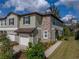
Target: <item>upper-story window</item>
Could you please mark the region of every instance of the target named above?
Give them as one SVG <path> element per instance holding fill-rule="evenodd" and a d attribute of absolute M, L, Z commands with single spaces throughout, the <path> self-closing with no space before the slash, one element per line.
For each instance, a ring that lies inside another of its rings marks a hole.
<path fill-rule="evenodd" d="M 9 25 L 14 25 L 14 18 L 10 18 L 9 21 Z"/>
<path fill-rule="evenodd" d="M 23 24 L 30 24 L 30 16 L 26 16 L 24 17 L 23 18 Z"/>
<path fill-rule="evenodd" d="M 6 19 L 5 21 L 5 26 L 6 24 Z"/>
<path fill-rule="evenodd" d="M 52 21 L 53 25 L 60 26 L 63 24 L 58 20 L 54 18 L 53 19 L 53 23 Z"/>
<path fill-rule="evenodd" d="M 57 20 L 53 19 L 53 25 L 56 25 L 56 21 Z"/>
<path fill-rule="evenodd" d="M 3 25 L 3 21 L 1 19 L 1 25 Z"/>

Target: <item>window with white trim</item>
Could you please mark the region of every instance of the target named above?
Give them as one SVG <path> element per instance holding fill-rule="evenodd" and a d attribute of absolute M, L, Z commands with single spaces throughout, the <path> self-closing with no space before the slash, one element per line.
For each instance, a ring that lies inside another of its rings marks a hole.
<path fill-rule="evenodd" d="M 3 21 L 1 19 L 1 25 L 3 25 Z"/>
<path fill-rule="evenodd" d="M 23 18 L 23 24 L 30 24 L 30 16 L 26 16 L 24 17 Z"/>
<path fill-rule="evenodd" d="M 46 30 L 44 31 L 43 32 L 43 39 L 48 39 L 48 31 Z"/>
<path fill-rule="evenodd" d="M 9 25 L 14 25 L 14 18 L 10 18 L 9 21 Z"/>
<path fill-rule="evenodd" d="M 6 24 L 6 19 L 5 21 L 5 26 Z"/>

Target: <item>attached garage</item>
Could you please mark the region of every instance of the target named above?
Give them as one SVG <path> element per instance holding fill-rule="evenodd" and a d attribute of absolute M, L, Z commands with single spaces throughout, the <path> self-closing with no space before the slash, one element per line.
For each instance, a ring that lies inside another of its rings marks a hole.
<path fill-rule="evenodd" d="M 15 41 L 15 35 L 8 35 L 8 36 L 11 41 Z"/>
<path fill-rule="evenodd" d="M 33 33 L 35 30 L 35 28 L 20 28 L 15 31 L 16 32 L 19 34 L 19 45 L 29 46 L 28 45 L 28 43 L 31 42 L 33 43 L 33 36 L 32 38 Z"/>
<path fill-rule="evenodd" d="M 28 46 L 29 40 L 31 38 L 27 37 L 19 37 L 19 44 L 21 45 Z"/>

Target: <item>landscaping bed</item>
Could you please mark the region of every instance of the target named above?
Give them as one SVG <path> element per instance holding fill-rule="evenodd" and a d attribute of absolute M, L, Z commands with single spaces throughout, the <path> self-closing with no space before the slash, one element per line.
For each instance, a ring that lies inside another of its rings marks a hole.
<path fill-rule="evenodd" d="M 15 59 L 27 59 L 26 56 L 27 52 L 25 50 L 21 52 L 22 51 L 20 51 L 14 55 Z M 38 47 L 39 45 L 37 47 L 39 49 L 40 48 L 40 50 L 43 46 L 45 51 L 51 46 L 54 44 L 55 44 L 55 42 L 51 43 L 53 42 L 42 42 L 44 43 L 39 43 L 42 44 L 42 47 Z M 14 44 L 11 46 L 16 46 L 18 44 Z M 31 43 L 28 44 L 31 45 Z M 38 50 L 36 48 L 34 49 Z M 31 46 L 30 45 L 30 47 L 31 47 Z M 33 49 L 33 51 L 34 51 L 34 50 Z"/>
<path fill-rule="evenodd" d="M 11 41 L 10 43 L 11 47 L 18 45 L 20 45 L 15 41 Z"/>
<path fill-rule="evenodd" d="M 20 52 L 14 55 L 14 59 L 27 59 L 25 55 L 25 53 L 20 51 Z"/>
<path fill-rule="evenodd" d="M 50 46 L 51 46 L 57 42 L 53 42 L 49 41 L 50 42 L 44 42 L 42 43 L 46 51 Z"/>

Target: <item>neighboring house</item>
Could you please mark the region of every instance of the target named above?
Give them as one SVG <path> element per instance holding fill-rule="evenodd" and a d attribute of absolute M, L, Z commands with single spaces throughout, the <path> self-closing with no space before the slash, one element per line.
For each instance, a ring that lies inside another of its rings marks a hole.
<path fill-rule="evenodd" d="M 0 32 L 3 33 L 7 33 L 7 35 L 10 39 L 11 41 L 15 41 L 19 43 L 21 45 L 29 46 L 28 45 L 28 43 L 30 42 L 34 43 L 33 44 L 38 42 L 38 41 L 40 38 L 42 42 L 46 42 L 51 41 L 52 42 L 56 40 L 57 38 L 56 39 L 57 32 L 61 37 L 63 30 L 63 22 L 55 16 L 51 14 L 42 14 L 44 15 L 35 12 L 35 13 L 26 14 L 22 15 L 19 15 L 14 13 L 10 13 L 4 18 L 0 19 Z"/>

